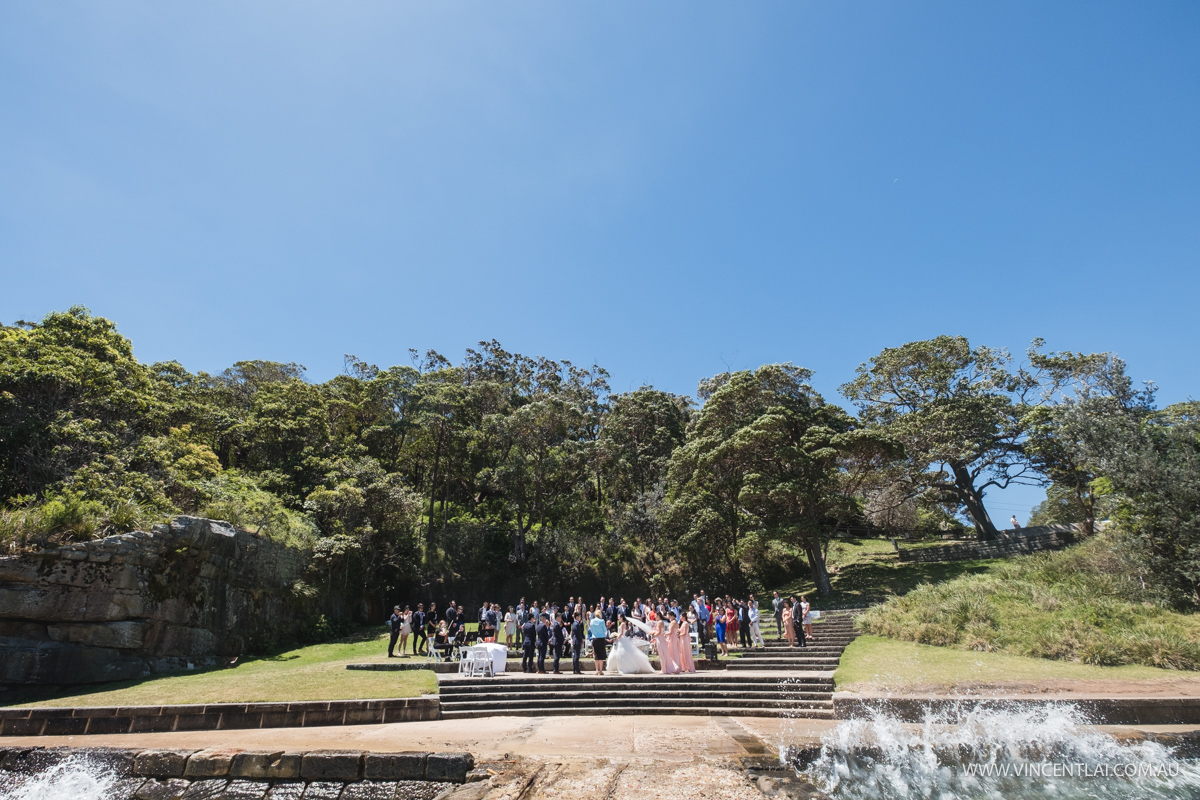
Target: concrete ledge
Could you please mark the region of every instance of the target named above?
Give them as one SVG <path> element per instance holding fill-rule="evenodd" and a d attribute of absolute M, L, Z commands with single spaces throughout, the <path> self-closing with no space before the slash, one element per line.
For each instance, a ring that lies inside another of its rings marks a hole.
<path fill-rule="evenodd" d="M 290 752 L 253 751 L 234 748 L 198 750 L 176 749 L 72 748 L 71 747 L 0 749 L 0 770 L 28 773 L 42 771 L 74 755 L 82 755 L 111 767 L 120 777 L 193 781 L 216 779 L 271 781 L 282 780 L 312 782 L 352 783 L 362 781 L 428 781 L 440 783 L 464 783 L 475 766 L 474 756 L 465 752 L 426 753 L 419 752 L 375 753 L 353 750 Z"/>
<path fill-rule="evenodd" d="M 905 722 L 922 723 L 929 713 L 945 715 L 949 721 L 956 721 L 966 714 L 977 709 L 1034 708 L 1050 705 L 1070 705 L 1080 710 L 1091 724 L 1145 725 L 1200 724 L 1200 697 L 1162 697 L 1140 698 L 1136 697 L 990 698 L 949 698 L 941 696 L 868 696 L 836 691 L 833 696 L 833 715 L 835 719 L 860 719 L 883 713 Z"/>
<path fill-rule="evenodd" d="M 158 706 L 55 708 L 0 708 L 0 736 L 70 735 L 291 727 L 373 724 L 439 719 L 440 703 L 438 696 L 365 700 Z"/>

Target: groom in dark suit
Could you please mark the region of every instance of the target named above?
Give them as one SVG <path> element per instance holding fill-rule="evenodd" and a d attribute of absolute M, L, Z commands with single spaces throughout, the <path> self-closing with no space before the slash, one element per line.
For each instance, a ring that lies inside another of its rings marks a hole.
<path fill-rule="evenodd" d="M 571 627 L 572 649 L 572 665 L 574 674 L 582 674 L 580 663 L 580 658 L 586 633 L 586 629 L 582 619 L 582 614 L 577 611 L 574 615 L 574 620 Z"/>

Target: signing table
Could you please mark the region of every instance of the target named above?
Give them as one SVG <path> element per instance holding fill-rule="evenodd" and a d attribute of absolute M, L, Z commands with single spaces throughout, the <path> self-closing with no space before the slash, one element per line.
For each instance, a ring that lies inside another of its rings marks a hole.
<path fill-rule="evenodd" d="M 475 651 L 483 651 L 488 653 L 493 663 L 494 672 L 497 674 L 504 673 L 507 659 L 508 649 L 505 645 L 494 643 L 479 643 L 463 649 Z"/>

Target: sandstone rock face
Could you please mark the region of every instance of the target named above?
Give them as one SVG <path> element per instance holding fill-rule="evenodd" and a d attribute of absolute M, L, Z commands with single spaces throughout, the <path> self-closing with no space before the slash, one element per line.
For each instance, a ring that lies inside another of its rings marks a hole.
<path fill-rule="evenodd" d="M 26 555 L 0 558 L 0 685 L 29 684 L 69 685 L 138 678 L 159 670 L 214 663 L 218 656 L 239 654 L 247 641 L 268 635 L 280 639 L 293 635 L 306 610 L 291 588 L 303 575 L 312 555 L 233 528 L 224 522 L 181 516 L 148 532 L 136 531 Z"/>

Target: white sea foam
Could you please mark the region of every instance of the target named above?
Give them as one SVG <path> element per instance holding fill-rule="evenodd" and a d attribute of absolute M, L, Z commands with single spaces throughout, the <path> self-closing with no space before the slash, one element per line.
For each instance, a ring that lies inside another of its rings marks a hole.
<path fill-rule="evenodd" d="M 13 795 L 11 800 L 112 800 L 117 778 L 109 768 L 96 764 L 85 756 L 72 756 L 52 767 L 26 778 Z"/>
<path fill-rule="evenodd" d="M 1027 705 L 966 711 L 955 715 L 928 713 L 921 725 L 906 724 L 881 713 L 866 719 L 844 721 L 822 737 L 821 755 L 802 772 L 816 787 L 840 800 L 882 800 L 924 798 L 931 800 L 1014 800 L 1022 798 L 1125 800 L 1132 798 L 1193 799 L 1200 795 L 1200 763 L 1175 757 L 1165 745 L 1147 741 L 1123 744 L 1108 734 L 1087 726 L 1084 716 L 1070 704 L 1050 703 L 1033 708 Z"/>

